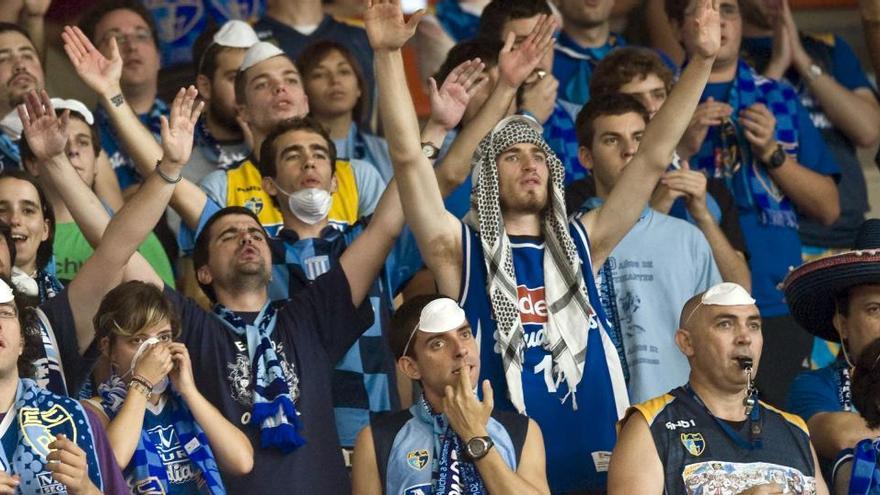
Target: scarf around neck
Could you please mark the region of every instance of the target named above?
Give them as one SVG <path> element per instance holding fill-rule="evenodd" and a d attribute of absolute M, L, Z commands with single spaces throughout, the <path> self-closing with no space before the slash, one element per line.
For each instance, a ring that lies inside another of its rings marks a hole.
<path fill-rule="evenodd" d="M 485 494 L 485 489 L 482 480 L 474 463 L 467 460 L 463 457 L 463 440 L 455 433 L 444 414 L 435 412 L 423 395 L 410 409 L 414 416 L 424 423 L 432 427 L 434 445 L 432 474 L 433 495 L 444 495 Z"/>
<path fill-rule="evenodd" d="M 172 426 L 190 461 L 200 472 L 204 481 L 200 493 L 212 495 L 224 495 L 226 492 L 220 477 L 219 470 L 206 436 L 181 397 L 173 390 L 166 395 L 167 401 L 165 407 L 170 408 Z M 135 452 L 128 465 L 124 469 L 126 477 L 134 480 L 134 484 L 139 491 L 149 487 L 162 489 L 164 493 L 170 492 L 167 470 L 160 457 L 157 447 L 150 437 L 146 429 L 142 429 Z M 125 382 L 114 373 L 109 380 L 97 386 L 102 409 L 112 421 L 121 409 L 128 392 Z M 162 487 L 154 487 L 154 483 L 159 483 Z"/>
<path fill-rule="evenodd" d="M 251 423 L 259 426 L 261 430 L 261 447 L 266 448 L 276 448 L 287 454 L 307 443 L 300 433 L 302 427 L 295 405 L 295 391 L 291 391 L 280 360 L 271 339 L 276 322 L 277 310 L 284 301 L 267 302 L 259 313 L 253 324 L 248 324 L 238 315 L 221 304 L 215 305 L 214 312 L 228 329 L 235 335 L 246 339 L 253 382 L 253 402 Z"/>
<path fill-rule="evenodd" d="M 571 395 L 573 409 L 577 408 L 575 391 L 583 376 L 589 328 L 598 327 L 598 320 L 590 304 L 577 250 L 568 228 L 563 193 L 564 170 L 562 164 L 541 136 L 540 126 L 528 117 L 512 116 L 501 121 L 480 143 L 473 159 L 475 177 L 471 203 L 476 206 L 476 215 L 468 215 L 473 227 L 479 231 L 487 274 L 487 290 L 497 325 L 497 339 L 500 349 L 511 403 L 522 414 L 526 413 L 522 382 L 522 373 L 525 345 L 524 332 L 517 304 L 518 298 L 512 251 L 501 213 L 497 158 L 504 150 L 518 143 L 531 143 L 543 149 L 550 170 L 548 204 L 543 213 L 542 228 L 548 252 L 544 257 L 545 294 L 549 310 L 548 321 L 545 326 L 543 348 L 553 355 L 553 376 L 557 385 L 565 380 L 568 390 L 562 401 Z"/>
<path fill-rule="evenodd" d="M 95 448 L 95 441 L 89 420 L 81 405 L 72 398 L 57 395 L 39 387 L 33 380 L 20 378 L 13 407 L 7 412 L 0 426 L 0 436 L 4 435 L 14 422 L 18 426 L 17 445 L 12 456 L 8 456 L 4 449 L 0 447 L 0 467 L 9 474 L 17 474 L 21 476 L 21 483 L 16 493 L 28 494 L 47 493 L 67 493 L 66 488 L 58 482 L 46 487 L 44 480 L 47 467 L 48 444 L 55 440 L 55 436 L 63 433 L 86 453 L 88 476 L 98 489 L 103 491 L 102 475 Z"/>
<path fill-rule="evenodd" d="M 791 228 L 798 228 L 797 215 L 789 198 L 784 195 L 765 169 L 752 154 L 750 145 L 738 120 L 739 111 L 757 103 L 763 103 L 773 114 L 776 119 L 775 136 L 787 154 L 796 156 L 798 152 L 797 105 L 798 97 L 789 85 L 775 82 L 761 76 L 740 59 L 727 101 L 733 110 L 729 121 L 734 125 L 732 135 L 725 138 L 723 128 L 718 128 L 709 153 L 702 151 L 695 159 L 699 169 L 707 170 L 717 178 L 724 178 L 734 191 L 742 191 L 745 204 L 758 210 L 760 222 L 764 225 Z M 727 155 L 727 160 L 734 163 L 724 163 Z M 735 179 L 741 183 L 735 184 Z"/>

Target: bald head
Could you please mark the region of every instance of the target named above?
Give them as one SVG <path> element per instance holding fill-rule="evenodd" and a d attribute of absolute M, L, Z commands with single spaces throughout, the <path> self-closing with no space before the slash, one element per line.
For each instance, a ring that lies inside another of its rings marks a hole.
<path fill-rule="evenodd" d="M 703 304 L 701 302 L 705 292 L 702 292 L 690 298 L 683 307 L 680 314 L 679 327 L 683 329 L 692 330 L 694 325 L 694 320 L 699 321 L 698 315 L 696 314 Z"/>

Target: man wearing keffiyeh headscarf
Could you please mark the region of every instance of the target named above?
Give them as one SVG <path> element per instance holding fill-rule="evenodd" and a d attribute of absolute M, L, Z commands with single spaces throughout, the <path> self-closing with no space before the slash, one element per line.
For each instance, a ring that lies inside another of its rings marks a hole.
<path fill-rule="evenodd" d="M 499 56 L 499 81 L 480 113 L 464 128 L 440 167 L 463 169 L 476 164 L 474 207 L 466 226 L 446 211 L 429 161 L 417 157 L 418 147 L 394 163 L 404 211 L 425 259 L 436 278 L 440 292 L 459 301 L 481 345 L 481 378 L 490 379 L 496 391 L 496 408 L 524 412 L 537 421 L 548 439 L 548 474 L 552 491 L 603 490 L 610 452 L 615 442 L 614 424 L 628 404 L 620 363 L 605 328 L 605 318 L 596 292 L 592 266 L 600 266 L 616 244 L 635 223 L 659 177 L 665 169 L 705 86 L 721 38 L 717 7 L 710 0 L 694 0 L 692 21 L 685 28 L 686 39 L 695 55 L 666 104 L 648 126 L 640 150 L 627 167 L 604 209 L 567 222 L 562 200 L 561 165 L 542 138 L 539 127 L 518 116 L 499 123 L 519 87 L 552 46 L 553 19 L 541 18 L 532 32 L 514 49 L 514 37 L 509 36 Z M 399 48 L 406 39 L 406 25 L 394 0 L 373 5 L 375 19 L 368 19 L 367 27 L 376 55 L 378 77 L 391 78 L 389 85 L 404 88 Z"/>

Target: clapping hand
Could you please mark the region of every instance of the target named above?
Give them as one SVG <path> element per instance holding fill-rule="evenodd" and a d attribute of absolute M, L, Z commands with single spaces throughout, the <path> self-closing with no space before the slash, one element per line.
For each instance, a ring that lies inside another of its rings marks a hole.
<path fill-rule="evenodd" d="M 543 15 L 538 15 L 538 20 L 533 29 L 522 43 L 514 48 L 515 33 L 509 33 L 499 56 L 498 66 L 501 77 L 499 81 L 513 88 L 518 88 L 532 73 L 547 52 L 552 49 L 554 42 L 553 36 L 556 26 L 556 20 L 553 16 Z"/>
<path fill-rule="evenodd" d="M 162 161 L 176 168 L 178 172 L 188 161 L 192 150 L 194 129 L 204 106 L 204 102 L 195 103 L 198 92 L 193 85 L 188 88 L 180 88 L 172 103 L 170 117 L 161 116 L 161 135 L 163 154 Z"/>
<path fill-rule="evenodd" d="M 485 66 L 478 58 L 463 62 L 450 72 L 438 90 L 436 81 L 431 77 L 429 80 L 431 111 L 430 119 L 439 126 L 448 131 L 456 127 L 460 122 L 473 95 L 486 84 L 487 78 L 481 76 Z"/>
<path fill-rule="evenodd" d="M 374 51 L 391 50 L 398 50 L 413 36 L 421 18 L 426 14 L 424 9 L 418 11 L 412 15 L 407 22 L 404 17 L 399 0 L 368 0 L 367 7 L 364 13 L 364 21 L 370 44 Z"/>
<path fill-rule="evenodd" d="M 109 99 L 121 94 L 120 85 L 123 63 L 115 38 L 111 37 L 109 42 L 110 58 L 104 56 L 78 27 L 65 26 L 62 36 L 65 51 L 78 75 L 88 86 L 100 96 Z"/>
<path fill-rule="evenodd" d="M 23 126 L 23 133 L 31 150 L 39 163 L 43 162 L 63 153 L 68 139 L 67 128 L 69 120 L 69 110 L 65 110 L 59 118 L 56 114 L 46 91 L 42 89 L 38 95 L 34 90 L 25 95 L 25 103 L 17 107 L 18 113 Z"/>

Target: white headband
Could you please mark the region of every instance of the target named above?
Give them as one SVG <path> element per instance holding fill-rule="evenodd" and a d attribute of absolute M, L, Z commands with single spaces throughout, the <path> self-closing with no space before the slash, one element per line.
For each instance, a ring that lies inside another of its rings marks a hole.
<path fill-rule="evenodd" d="M 413 329 L 408 339 L 401 356 L 405 356 L 416 332 L 419 331 L 435 334 L 457 329 L 467 323 L 465 312 L 454 300 L 444 297 L 432 301 L 423 308 L 420 314 L 420 318 L 418 323 Z"/>
<path fill-rule="evenodd" d="M 708 289 L 702 296 L 699 303 L 691 312 L 684 321 L 685 325 L 700 307 L 704 305 L 731 306 L 752 305 L 756 303 L 755 299 L 751 297 L 747 290 L 738 284 L 730 282 L 722 282 Z"/>

